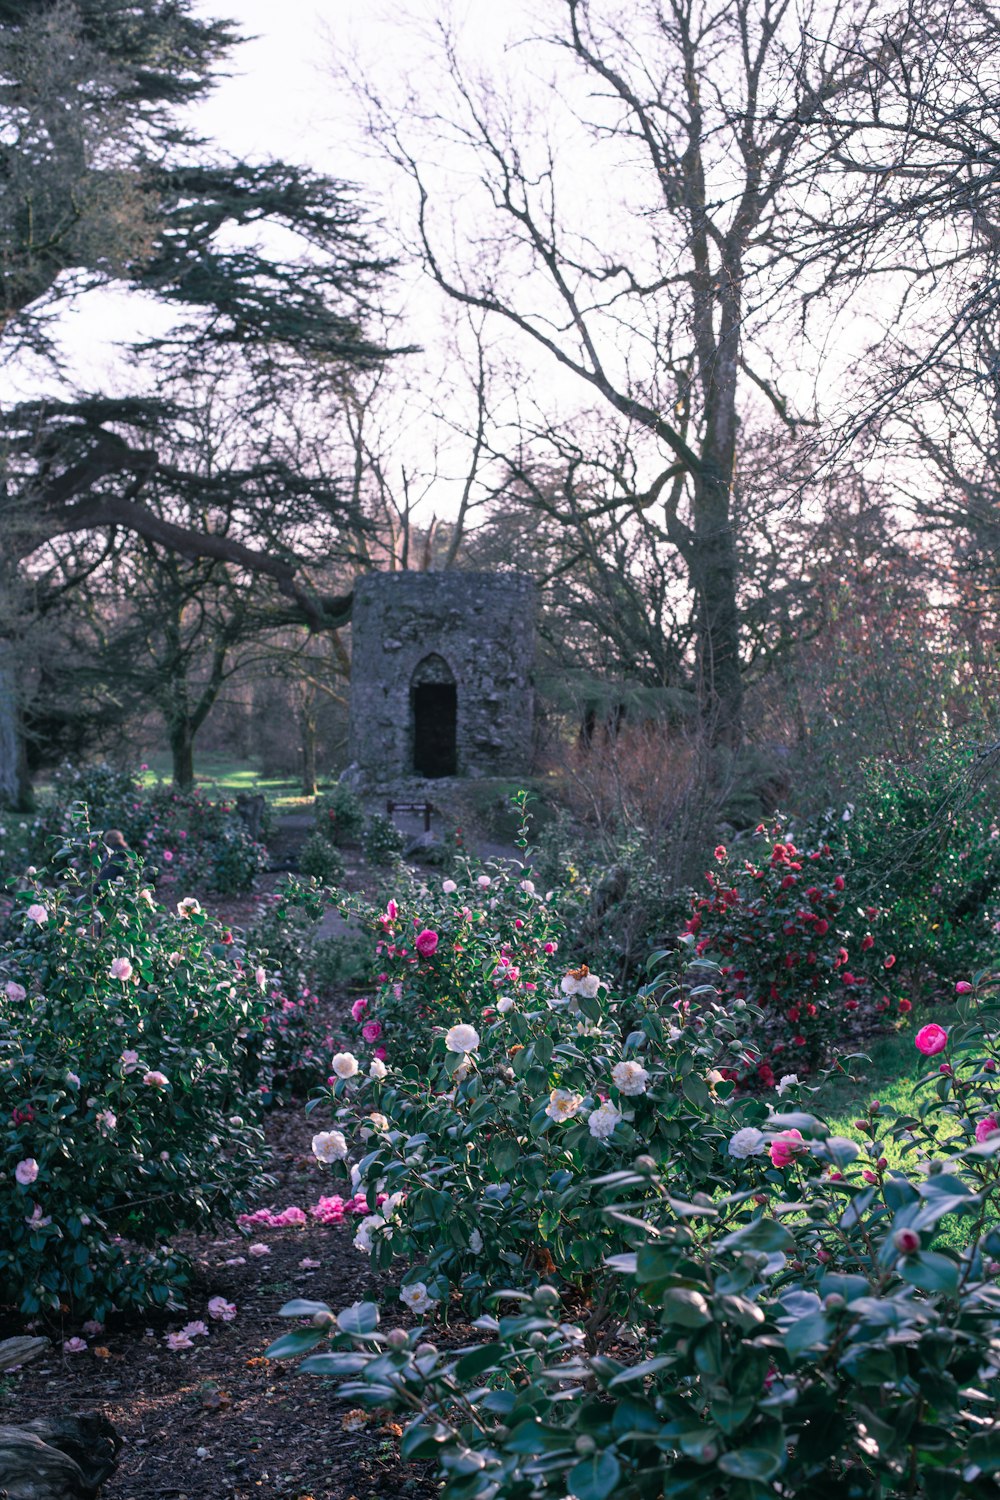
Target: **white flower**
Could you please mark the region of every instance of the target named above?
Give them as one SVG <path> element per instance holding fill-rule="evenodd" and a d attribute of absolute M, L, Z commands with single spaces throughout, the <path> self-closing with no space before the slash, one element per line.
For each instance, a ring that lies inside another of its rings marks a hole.
<path fill-rule="evenodd" d="M 506 996 L 499 999 L 496 1006 L 498 1013 L 505 1013 L 511 1009 L 515 1003 L 513 998 Z"/>
<path fill-rule="evenodd" d="M 596 996 L 602 981 L 594 974 L 589 973 L 578 982 L 577 989 L 577 993 L 591 999 Z"/>
<path fill-rule="evenodd" d="M 579 983 L 572 973 L 567 973 L 562 979 L 560 985 L 562 993 L 568 996 L 577 994 L 579 990 Z"/>
<path fill-rule="evenodd" d="M 254 971 L 254 980 L 262 992 L 266 987 L 266 972 L 262 966 L 257 966 Z"/>
<path fill-rule="evenodd" d="M 334 1072 L 340 1079 L 347 1079 L 357 1074 L 359 1070 L 359 1065 L 357 1060 L 349 1051 L 333 1055 L 331 1066 Z"/>
<path fill-rule="evenodd" d="M 535 887 L 534 882 L 529 879 L 525 879 L 520 882 L 520 889 L 525 893 L 532 896 L 535 892 Z"/>
<path fill-rule="evenodd" d="M 369 1069 L 369 1077 L 374 1080 L 383 1080 L 387 1075 L 387 1069 L 385 1064 L 380 1058 L 374 1058 L 371 1063 Z"/>
<path fill-rule="evenodd" d="M 317 1160 L 325 1163 L 329 1163 L 346 1158 L 348 1151 L 347 1140 L 342 1132 L 334 1130 L 319 1133 L 312 1138 L 312 1151 Z"/>
<path fill-rule="evenodd" d="M 354 1247 L 365 1254 L 372 1250 L 372 1230 L 376 1227 L 384 1227 L 384 1221 L 380 1215 L 369 1215 L 362 1219 L 353 1241 Z"/>
<path fill-rule="evenodd" d="M 793 1073 L 782 1076 L 776 1088 L 776 1092 L 780 1095 L 784 1094 L 786 1090 L 799 1084 L 799 1080 L 798 1075 Z"/>
<path fill-rule="evenodd" d="M 470 1235 L 469 1242 L 469 1248 L 472 1253 L 477 1254 L 482 1252 L 484 1245 L 482 1234 L 478 1229 L 473 1229 Z"/>
<path fill-rule="evenodd" d="M 646 1091 L 650 1074 L 642 1065 L 633 1060 L 623 1060 L 613 1066 L 611 1073 L 612 1081 L 622 1094 L 628 1096 L 640 1095 Z"/>
<path fill-rule="evenodd" d="M 368 1116 L 375 1130 L 381 1132 L 387 1132 L 390 1127 L 390 1123 L 388 1119 L 384 1114 L 377 1112 L 373 1112 Z"/>
<path fill-rule="evenodd" d="M 551 1119 L 562 1122 L 572 1118 L 576 1115 L 583 1101 L 583 1096 L 559 1088 L 551 1090 L 549 1102 L 545 1110 L 546 1115 Z"/>
<path fill-rule="evenodd" d="M 427 1311 L 436 1305 L 436 1300 L 429 1296 L 426 1286 L 422 1281 L 400 1288 L 400 1300 L 414 1312 L 419 1313 Z"/>
<path fill-rule="evenodd" d="M 115 1129 L 117 1124 L 117 1119 L 115 1114 L 111 1109 L 106 1109 L 99 1112 L 96 1117 L 96 1122 L 103 1133 L 107 1133 Z"/>
<path fill-rule="evenodd" d="M 728 1144 L 728 1155 L 738 1159 L 744 1159 L 750 1156 L 761 1154 L 766 1150 L 766 1138 L 762 1131 L 754 1127 L 744 1127 L 734 1133 Z"/>
<path fill-rule="evenodd" d="M 588 1120 L 588 1127 L 591 1134 L 595 1139 L 604 1140 L 609 1139 L 621 1117 L 620 1111 L 609 1101 L 592 1111 Z"/>
<path fill-rule="evenodd" d="M 37 926 L 45 925 L 48 920 L 48 913 L 45 906 L 37 903 L 34 903 L 27 908 L 25 915 L 27 920 L 34 922 Z"/>
<path fill-rule="evenodd" d="M 457 889 L 457 885 L 455 881 L 447 878 L 442 885 L 442 890 L 444 894 L 449 895 L 454 893 Z"/>
<path fill-rule="evenodd" d="M 480 1044 L 480 1037 L 474 1027 L 468 1024 L 460 1023 L 451 1027 L 445 1035 L 445 1045 L 449 1051 L 457 1053 L 468 1053 L 475 1050 Z"/>
<path fill-rule="evenodd" d="M 188 896 L 179 901 L 176 908 L 179 916 L 185 918 L 193 914 L 200 913 L 202 909 L 198 900 L 194 897 Z"/>
<path fill-rule="evenodd" d="M 114 959 L 110 966 L 110 977 L 126 982 L 132 977 L 133 971 L 133 967 L 130 961 L 127 957 L 122 956 Z"/>

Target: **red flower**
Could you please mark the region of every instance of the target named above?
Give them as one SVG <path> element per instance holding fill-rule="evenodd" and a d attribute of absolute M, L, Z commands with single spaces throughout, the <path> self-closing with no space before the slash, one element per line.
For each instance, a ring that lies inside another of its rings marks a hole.
<path fill-rule="evenodd" d="M 863 951 L 867 951 L 874 946 L 874 937 L 869 933 L 864 936 L 861 945 Z"/>
<path fill-rule="evenodd" d="M 843 891 L 845 887 L 844 877 L 838 874 L 833 881 L 833 888 L 838 891 Z"/>
<path fill-rule="evenodd" d="M 896 960 L 894 955 L 890 955 L 885 959 L 883 967 L 888 970 L 894 966 Z"/>
<path fill-rule="evenodd" d="M 815 931 L 818 936 L 823 936 L 829 931 L 829 924 L 826 919 L 820 918 L 815 924 Z"/>
<path fill-rule="evenodd" d="M 905 998 L 900 998 L 898 1005 L 899 1011 L 904 1014 L 912 1010 L 912 1004 L 910 1000 Z"/>

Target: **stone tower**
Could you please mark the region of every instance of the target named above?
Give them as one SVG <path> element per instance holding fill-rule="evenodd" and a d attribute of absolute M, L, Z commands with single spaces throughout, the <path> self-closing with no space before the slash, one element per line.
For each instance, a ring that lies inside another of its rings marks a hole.
<path fill-rule="evenodd" d="M 352 616 L 350 758 L 363 785 L 388 788 L 409 780 L 517 775 L 529 771 L 532 747 L 535 591 L 532 581 L 514 573 L 427 572 L 370 573 L 356 580 Z"/>

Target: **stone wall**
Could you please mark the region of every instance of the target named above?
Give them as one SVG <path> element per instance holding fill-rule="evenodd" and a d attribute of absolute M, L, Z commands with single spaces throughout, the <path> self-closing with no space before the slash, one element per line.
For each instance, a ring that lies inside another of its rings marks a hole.
<path fill-rule="evenodd" d="M 517 775 L 529 771 L 532 751 L 535 594 L 533 582 L 516 574 L 445 572 L 372 573 L 356 580 L 351 625 L 352 645 L 350 759 L 365 785 L 390 787 L 422 775 L 472 777 Z"/>

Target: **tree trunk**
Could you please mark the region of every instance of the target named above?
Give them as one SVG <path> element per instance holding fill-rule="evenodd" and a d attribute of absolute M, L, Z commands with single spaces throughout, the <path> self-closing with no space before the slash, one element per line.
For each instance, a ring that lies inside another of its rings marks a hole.
<path fill-rule="evenodd" d="M 169 739 L 171 752 L 174 784 L 181 790 L 188 791 L 193 789 L 195 780 L 193 755 L 194 743 L 194 732 L 188 719 L 169 726 Z"/>
<path fill-rule="evenodd" d="M 9 642 L 0 641 L 0 805 L 19 810 L 29 810 L 32 804 L 31 789 L 22 727 L 13 650 Z"/>
<path fill-rule="evenodd" d="M 317 767 L 316 763 L 317 741 L 317 725 L 314 713 L 309 709 L 304 709 L 300 715 L 302 750 L 302 794 L 306 797 L 315 797 L 317 790 Z"/>
<path fill-rule="evenodd" d="M 738 560 L 732 527 L 728 482 L 707 476 L 699 480 L 695 503 L 695 535 L 690 544 L 689 573 L 697 596 L 700 693 L 704 719 L 711 744 L 739 747 L 743 736 L 743 685 L 740 655 L 740 624 L 737 598 L 738 580 Z"/>

